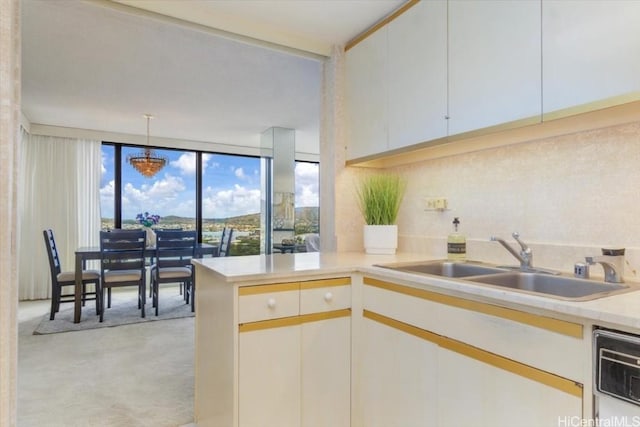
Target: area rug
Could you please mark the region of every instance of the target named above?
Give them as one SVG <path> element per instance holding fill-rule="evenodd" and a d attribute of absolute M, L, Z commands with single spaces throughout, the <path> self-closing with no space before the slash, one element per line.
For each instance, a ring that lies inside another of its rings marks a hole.
<path fill-rule="evenodd" d="M 151 299 L 147 297 L 147 302 L 145 306 L 146 318 L 141 318 L 141 312 L 137 307 L 137 293 L 123 293 L 113 292 L 111 308 L 105 308 L 104 320 L 101 324 L 96 314 L 94 301 L 87 302 L 82 311 L 80 323 L 73 323 L 73 304 L 63 304 L 59 312 L 55 316 L 55 320 L 49 321 L 49 312 L 44 316 L 34 331 L 34 335 L 48 334 L 118 326 L 122 325 L 194 316 L 190 305 L 185 303 L 183 296 L 179 294 L 177 288 L 160 289 L 159 315 L 155 316 L 155 310 L 151 304 Z"/>

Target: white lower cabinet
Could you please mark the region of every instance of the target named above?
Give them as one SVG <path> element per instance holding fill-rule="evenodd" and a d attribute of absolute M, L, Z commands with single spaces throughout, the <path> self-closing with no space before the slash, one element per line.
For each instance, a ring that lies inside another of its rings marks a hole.
<path fill-rule="evenodd" d="M 198 427 L 350 427 L 351 421 L 351 277 L 340 277 L 279 283 L 267 283 L 231 284 L 222 280 L 210 269 L 196 263 L 199 290 L 197 296 L 195 326 L 196 351 L 195 356 L 195 391 L 194 418 Z"/>
<path fill-rule="evenodd" d="M 577 378 L 569 379 L 528 364 L 513 359 L 512 355 L 520 353 L 515 347 L 509 357 L 499 354 L 503 345 L 497 341 L 483 343 L 483 348 L 467 343 L 465 338 L 446 336 L 460 332 L 452 323 L 466 323 L 466 313 L 476 312 L 475 324 L 468 323 L 466 334 L 470 341 L 487 320 L 497 336 L 501 335 L 518 348 L 518 341 L 507 338 L 515 332 L 527 334 L 530 329 L 532 341 L 524 345 L 530 354 L 540 351 L 536 346 L 559 340 L 554 335 L 562 336 L 564 346 L 544 351 L 532 359 L 544 364 L 548 357 L 545 351 L 553 351 L 557 357 L 572 357 L 578 350 L 589 351 L 571 322 L 553 324 L 554 319 L 508 310 L 504 312 L 494 306 L 420 290 L 412 287 L 374 280 L 369 287 L 365 278 L 359 371 L 356 376 L 360 384 L 361 426 L 396 426 L 400 427 L 425 426 L 444 427 L 473 426 L 557 426 L 560 420 L 581 419 L 583 415 L 583 388 Z M 546 340 L 538 331 L 549 326 Z M 578 358 L 574 364 L 583 363 Z"/>
<path fill-rule="evenodd" d="M 437 373 L 437 346 L 429 342 L 396 329 L 368 319 L 363 320 L 362 330 L 360 398 L 363 409 L 361 426 L 370 427 L 417 427 L 436 426 L 438 394 L 436 377 Z"/>
<path fill-rule="evenodd" d="M 199 427 L 358 427 L 552 426 L 590 416 L 591 406 L 581 384 L 589 382 L 590 347 L 584 338 L 584 325 L 461 297 L 446 295 L 408 284 L 399 284 L 369 277 L 358 278 L 353 292 L 349 277 L 235 287 L 221 281 L 207 269 L 200 268 L 197 274 L 200 281 L 196 317 L 195 421 Z"/>
<path fill-rule="evenodd" d="M 243 427 L 344 427 L 350 426 L 351 366 L 351 341 L 350 282 L 348 278 L 333 279 L 266 285 L 247 288 L 239 290 L 239 319 L 252 319 L 239 325 L 238 366 L 238 426 Z"/>
<path fill-rule="evenodd" d="M 338 317 L 337 318 L 303 322 L 288 326 L 279 326 L 239 333 L 239 426 L 246 427 L 337 427 L 350 425 L 350 367 L 351 363 L 350 348 L 350 317 Z"/>
<path fill-rule="evenodd" d="M 239 333 L 239 425 L 245 427 L 298 427 L 300 423 L 300 385 L 301 377 L 300 354 L 300 325 L 293 325 Z"/>
<path fill-rule="evenodd" d="M 438 373 L 437 377 L 438 399 L 438 422 L 433 424 L 443 427 L 468 425 L 501 427 L 510 427 L 515 425 L 523 427 L 559 426 L 559 420 L 572 419 L 577 420 L 582 418 L 582 398 L 539 382 L 446 349 L 440 348 L 438 354 Z M 528 368 L 522 364 L 522 370 Z"/>
<path fill-rule="evenodd" d="M 301 427 L 350 427 L 351 407 L 351 395 L 350 391 L 351 383 L 351 320 L 349 316 L 301 324 Z"/>

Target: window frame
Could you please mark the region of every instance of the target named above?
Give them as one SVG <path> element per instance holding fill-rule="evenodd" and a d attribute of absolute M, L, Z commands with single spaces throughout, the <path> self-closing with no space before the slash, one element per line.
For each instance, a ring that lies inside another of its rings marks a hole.
<path fill-rule="evenodd" d="M 202 175 L 203 171 L 202 159 L 204 154 L 215 155 L 233 156 L 257 159 L 261 159 L 261 156 L 229 153 L 191 149 L 133 144 L 110 141 L 102 141 L 102 145 L 113 147 L 114 177 L 114 199 L 113 208 L 114 228 L 122 228 L 122 166 L 123 158 L 122 154 L 123 148 L 143 149 L 148 148 L 160 150 L 166 150 L 177 151 L 187 153 L 194 153 L 196 158 L 195 185 L 195 226 L 197 233 L 198 242 L 202 244 L 203 218 L 203 190 L 204 180 Z M 295 160 L 296 164 L 301 163 L 309 163 L 318 165 L 318 192 L 320 189 L 320 162 L 307 160 Z M 320 199 L 318 196 L 318 225 L 317 223 L 318 234 L 320 231 Z M 269 174 L 267 191 L 269 191 L 273 177 Z M 266 236 L 267 240 L 273 236 Z M 101 207 L 101 218 L 102 216 L 102 205 Z"/>

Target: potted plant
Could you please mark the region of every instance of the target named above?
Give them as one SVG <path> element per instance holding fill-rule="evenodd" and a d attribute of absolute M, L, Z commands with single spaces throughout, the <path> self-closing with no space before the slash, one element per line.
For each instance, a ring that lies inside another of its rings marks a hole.
<path fill-rule="evenodd" d="M 147 212 L 137 214 L 136 219 L 143 227 L 146 232 L 146 243 L 147 247 L 151 247 L 155 246 L 156 242 L 156 237 L 155 233 L 151 227 L 158 224 L 161 218 L 159 215 L 151 214 Z"/>
<path fill-rule="evenodd" d="M 397 246 L 397 228 L 396 221 L 398 213 L 406 188 L 406 181 L 398 175 L 386 173 L 367 176 L 357 188 L 357 196 L 360 208 L 365 220 L 364 235 L 364 245 L 366 253 L 373 254 L 395 254 Z"/>

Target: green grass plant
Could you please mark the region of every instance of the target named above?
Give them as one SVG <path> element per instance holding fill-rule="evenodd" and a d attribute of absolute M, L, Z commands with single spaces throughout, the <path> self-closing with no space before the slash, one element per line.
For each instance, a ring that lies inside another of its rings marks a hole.
<path fill-rule="evenodd" d="M 406 181 L 396 174 L 383 173 L 367 176 L 356 189 L 360 209 L 367 225 L 392 225 L 396 223 L 398 213 L 406 188 Z"/>

